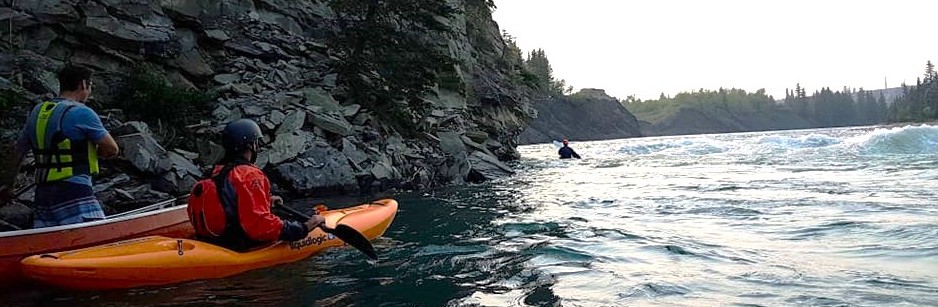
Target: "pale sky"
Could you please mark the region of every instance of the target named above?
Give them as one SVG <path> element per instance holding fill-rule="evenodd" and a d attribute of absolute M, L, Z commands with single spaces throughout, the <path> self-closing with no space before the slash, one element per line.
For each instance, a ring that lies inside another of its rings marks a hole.
<path fill-rule="evenodd" d="M 501 29 L 516 37 L 521 50 L 544 49 L 556 76 L 576 88 L 600 88 L 621 99 L 633 94 L 642 99 L 656 99 L 663 92 L 668 95 L 697 89 L 742 88 L 752 92 L 762 87 L 777 99 L 784 98 L 785 89 L 799 83 L 811 93 L 819 87 L 881 89 L 887 77 L 889 87 L 898 87 L 903 80 L 912 85 L 923 74 L 927 59 L 938 65 L 938 1 L 928 0 L 859 1 L 805 0 L 768 1 L 694 0 L 496 0 L 495 18 Z"/>

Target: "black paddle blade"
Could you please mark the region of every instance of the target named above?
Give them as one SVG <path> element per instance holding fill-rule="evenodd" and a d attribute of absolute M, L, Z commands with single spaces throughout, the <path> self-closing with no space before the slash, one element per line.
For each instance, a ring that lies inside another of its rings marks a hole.
<path fill-rule="evenodd" d="M 373 246 L 370 241 L 359 232 L 351 227 L 340 223 L 336 228 L 331 228 L 324 226 L 322 226 L 325 232 L 329 233 L 334 235 L 349 245 L 354 247 L 376 261 L 378 257 Z"/>

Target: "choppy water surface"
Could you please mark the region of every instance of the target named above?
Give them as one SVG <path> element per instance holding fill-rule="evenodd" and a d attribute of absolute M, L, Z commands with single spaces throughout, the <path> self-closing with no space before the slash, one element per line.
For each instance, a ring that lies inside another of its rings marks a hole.
<path fill-rule="evenodd" d="M 676 306 L 723 305 L 754 306 L 938 306 L 938 126 L 909 126 L 894 128 L 855 128 L 648 138 L 571 144 L 586 159 L 574 161 L 555 160 L 556 148 L 550 145 L 525 146 L 517 175 L 495 183 L 455 188 L 430 194 L 396 195 L 402 208 L 387 235 L 375 243 L 383 259 L 371 264 L 353 250 L 334 250 L 302 262 L 220 280 L 200 281 L 169 287 L 106 292 L 79 292 L 32 290 L 6 295 L 0 303 L 90 305 L 264 304 L 362 306 L 512 306 L 523 305 L 604 306 L 645 305 Z"/>

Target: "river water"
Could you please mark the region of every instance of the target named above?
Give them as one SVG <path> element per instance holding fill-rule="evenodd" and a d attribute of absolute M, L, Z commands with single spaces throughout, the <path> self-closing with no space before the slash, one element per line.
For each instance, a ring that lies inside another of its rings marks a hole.
<path fill-rule="evenodd" d="M 715 306 L 938 306 L 938 126 L 920 125 L 900 127 L 869 127 L 646 138 L 571 144 L 585 159 L 557 161 L 553 145 L 523 146 L 517 175 L 492 183 L 457 187 L 434 192 L 395 195 L 401 204 L 398 216 L 384 237 L 375 242 L 382 260 L 371 263 L 353 249 L 335 249 L 305 261 L 218 280 L 199 281 L 167 287 L 101 292 L 77 292 L 37 289 L 1 294 L 0 304 L 27 305 L 149 305 L 390 306 Z M 349 206 L 361 200 L 348 199 L 335 201 Z"/>

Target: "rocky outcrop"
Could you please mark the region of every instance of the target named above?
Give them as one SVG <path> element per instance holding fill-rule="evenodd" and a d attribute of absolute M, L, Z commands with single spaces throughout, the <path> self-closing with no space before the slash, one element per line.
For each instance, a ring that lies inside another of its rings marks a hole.
<path fill-rule="evenodd" d="M 135 171 L 148 175 L 154 179 L 152 183 L 155 189 L 159 191 L 178 195 L 188 191 L 203 173 L 190 159 L 197 158 L 197 155 L 187 157 L 180 153 L 189 153 L 184 151 L 167 151 L 155 140 L 147 125 L 141 122 L 129 122 L 114 130 L 115 139 L 123 152 L 122 159 L 130 163 Z"/>
<path fill-rule="evenodd" d="M 502 161 L 517 159 L 518 134 L 535 113 L 528 90 L 516 88 L 510 80 L 511 60 L 500 32 L 483 1 L 451 0 L 458 12 L 444 22 L 452 31 L 426 35 L 457 61 L 446 76 L 448 81 L 424 97 L 425 109 L 417 109 L 402 101 L 402 111 L 421 115 L 411 122 L 391 122 L 367 106 L 346 99 L 335 68 L 347 56 L 333 51 L 326 42 L 336 16 L 327 1 L 238 0 L 154 0 L 47 0 L 33 1 L 0 1 L 0 39 L 4 42 L 0 56 L 0 90 L 22 92 L 0 134 L 4 142 L 11 141 L 31 105 L 59 90 L 54 73 L 66 63 L 82 64 L 95 70 L 95 101 L 112 101 L 143 62 L 156 66 L 175 88 L 217 92 L 218 96 L 201 120 L 186 127 L 184 137 L 200 140 L 182 148 L 164 148 L 145 124 L 132 122 L 111 127 L 124 152 L 119 161 L 107 163 L 110 170 L 99 179 L 105 203 L 141 197 L 146 193 L 184 194 L 195 180 L 221 157 L 218 134 L 227 122 L 243 117 L 260 123 L 265 137 L 257 162 L 272 178 L 281 191 L 304 195 L 365 192 L 392 187 L 422 188 L 443 184 L 490 179 L 512 173 Z M 410 127 L 411 133 L 403 133 L 393 127 Z"/>
<path fill-rule="evenodd" d="M 569 96 L 551 99 L 534 103 L 538 113 L 537 118 L 522 133 L 520 139 L 521 144 L 547 143 L 565 138 L 578 141 L 614 139 L 636 137 L 642 136 L 638 122 L 635 116 L 623 107 L 616 98 L 609 96 L 602 89 L 584 89 L 579 92 Z"/>

